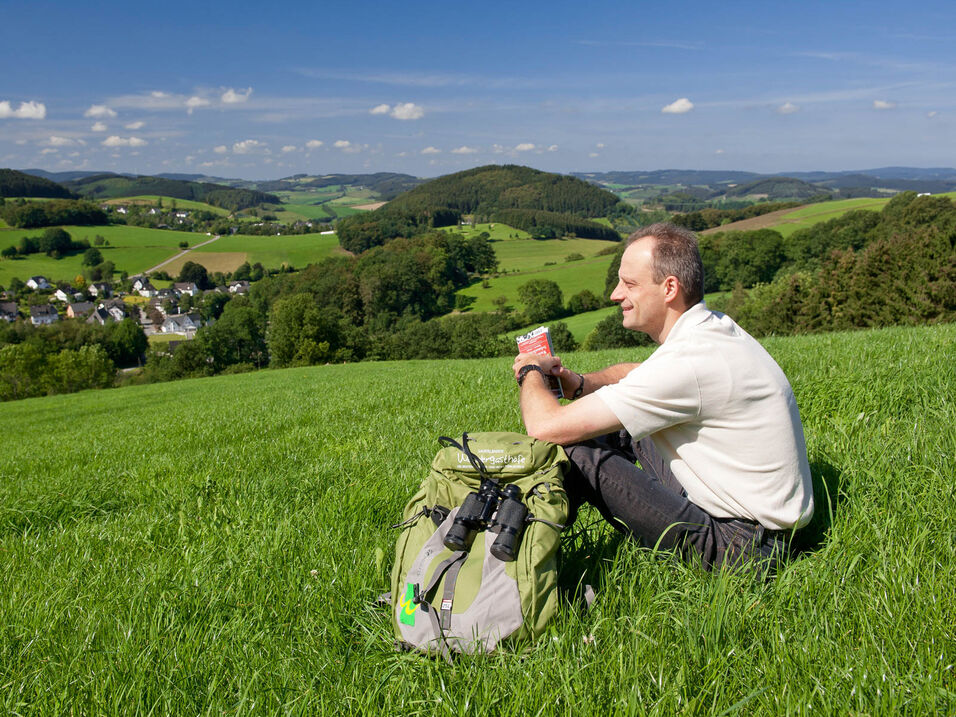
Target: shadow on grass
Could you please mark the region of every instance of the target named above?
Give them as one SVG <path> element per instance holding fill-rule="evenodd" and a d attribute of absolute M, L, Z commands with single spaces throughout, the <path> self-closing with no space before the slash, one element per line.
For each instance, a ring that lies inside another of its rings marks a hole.
<path fill-rule="evenodd" d="M 841 472 L 829 462 L 819 460 L 810 462 L 813 485 L 814 501 L 814 515 L 810 522 L 795 534 L 792 545 L 792 557 L 814 552 L 823 546 L 837 513 L 844 508 L 843 503 L 846 496 L 842 489 L 843 483 Z"/>
<path fill-rule="evenodd" d="M 585 585 L 599 586 L 603 583 L 603 573 L 609 570 L 621 545 L 627 538 L 620 532 L 613 529 L 595 509 L 585 506 L 567 537 L 562 540 L 562 556 L 558 584 L 566 599 L 572 602 L 583 602 Z M 840 470 L 825 461 L 810 461 L 815 508 L 812 520 L 794 534 L 790 560 L 815 552 L 825 544 L 830 528 L 845 499 Z M 661 551 L 661 557 L 676 557 L 666 551 Z"/>

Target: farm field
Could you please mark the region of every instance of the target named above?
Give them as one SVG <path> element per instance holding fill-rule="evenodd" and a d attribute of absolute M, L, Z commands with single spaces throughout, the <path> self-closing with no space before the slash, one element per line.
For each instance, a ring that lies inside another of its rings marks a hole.
<path fill-rule="evenodd" d="M 134 204 L 142 204 L 156 206 L 161 199 L 166 210 L 174 207 L 178 210 L 197 210 L 206 211 L 221 216 L 227 216 L 231 214 L 228 210 L 205 203 L 191 200 L 171 198 L 166 196 L 154 195 L 141 195 L 103 200 L 103 204 L 118 206 Z"/>
<path fill-rule="evenodd" d="M 207 260 L 214 261 L 215 254 L 224 253 L 234 256 L 241 255 L 251 264 L 258 262 L 267 268 L 279 268 L 283 263 L 301 269 L 308 264 L 317 262 L 333 254 L 344 254 L 334 234 L 313 234 L 278 236 L 254 236 L 237 234 L 230 236 L 224 236 L 212 243 L 198 248 L 184 257 L 183 261 L 189 260 L 205 265 Z"/>
<path fill-rule="evenodd" d="M 787 237 L 797 230 L 839 217 L 850 211 L 861 210 L 881 211 L 891 198 L 858 198 L 810 204 L 796 209 L 782 210 L 761 216 L 732 223 L 706 231 L 701 233 L 713 233 L 724 231 L 739 230 L 743 231 L 770 228 Z M 956 199 L 956 192 L 936 195 Z"/>
<path fill-rule="evenodd" d="M 179 242 L 188 241 L 191 245 L 209 239 L 206 235 L 121 225 L 103 226 L 68 226 L 62 227 L 76 240 L 88 239 L 92 245 L 95 235 L 103 236 L 111 245 L 99 247 L 104 260 L 114 261 L 117 273 L 125 271 L 132 275 L 143 271 L 181 251 L 178 247 Z M 43 275 L 52 281 L 59 280 L 73 280 L 77 274 L 82 274 L 82 253 L 57 259 L 53 259 L 44 255 L 31 255 L 25 258 L 0 260 L 0 285 L 6 286 L 14 275 L 24 280 L 34 275 Z M 36 236 L 42 233 L 42 229 L 8 229 L 0 232 L 0 248 L 17 243 L 21 236 Z"/>
<path fill-rule="evenodd" d="M 518 297 L 518 288 L 532 279 L 546 279 L 556 282 L 561 288 L 565 304 L 575 294 L 587 289 L 599 296 L 603 293 L 607 271 L 613 258 L 609 255 L 573 262 L 565 262 L 535 270 L 531 270 L 497 276 L 487 279 L 487 289 L 481 281 L 458 291 L 458 295 L 475 297 L 476 301 L 469 307 L 474 311 L 492 311 L 496 309 L 492 301 L 502 295 L 508 297 L 508 305 L 520 310 L 523 306 Z M 496 252 L 499 245 L 495 244 Z"/>
<path fill-rule="evenodd" d="M 544 639 L 520 652 L 443 662 L 394 651 L 388 615 L 372 603 L 387 586 L 396 531 L 389 528 L 428 469 L 439 436 L 479 430 L 521 430 L 510 359 L 354 364 L 273 371 L 25 400 L 3 405 L 0 430 L 15 437 L 0 455 L 0 703 L 8 714 L 178 713 L 523 714 L 952 714 L 956 709 L 956 598 L 956 515 L 952 510 L 956 450 L 956 376 L 938 359 L 956 350 L 956 325 L 769 339 L 764 343 L 791 379 L 804 421 L 817 498 L 815 522 L 797 537 L 805 551 L 770 582 L 726 572 L 710 574 L 619 539 L 586 510 L 564 540 L 561 608 Z M 645 356 L 649 350 L 567 354 L 567 364 L 580 371 Z M 598 601 L 587 613 L 571 597 L 578 582 L 594 584 Z M 62 439 L 65 420 L 100 426 L 80 441 Z"/>
<path fill-rule="evenodd" d="M 242 235 L 226 236 L 186 254 L 163 266 L 163 270 L 175 275 L 187 260 L 202 264 L 210 271 L 232 271 L 246 261 L 253 263 L 260 262 L 267 268 L 278 268 L 284 263 L 300 268 L 341 251 L 336 235 L 307 234 L 283 236 L 260 236 Z M 211 239 L 208 235 L 119 225 L 95 227 L 64 226 L 75 240 L 89 239 L 91 243 L 96 235 L 102 235 L 111 245 L 98 247 L 105 260 L 114 261 L 117 273 L 125 271 L 131 275 L 144 271 L 180 253 L 179 243 L 186 240 L 191 247 Z M 0 260 L 0 285 L 7 285 L 13 276 L 24 280 L 34 275 L 43 275 L 52 280 L 71 280 L 83 271 L 81 253 L 55 260 L 44 255 L 32 255 L 24 259 Z M 0 231 L 0 247 L 18 242 L 21 236 L 39 234 L 41 230 L 17 230 Z"/>

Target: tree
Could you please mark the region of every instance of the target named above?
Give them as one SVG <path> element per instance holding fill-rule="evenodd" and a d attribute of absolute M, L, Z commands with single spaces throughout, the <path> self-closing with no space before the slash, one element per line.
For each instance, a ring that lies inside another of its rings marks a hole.
<path fill-rule="evenodd" d="M 519 287 L 518 292 L 520 299 L 525 306 L 524 314 L 529 323 L 536 323 L 559 317 L 564 313 L 563 298 L 560 287 L 553 281 L 545 279 L 534 279 Z"/>
<path fill-rule="evenodd" d="M 106 349 L 111 360 L 119 366 L 135 366 L 141 363 L 141 359 L 148 346 L 148 340 L 139 324 L 130 318 L 125 318 L 121 322 L 108 324 L 104 327 L 106 331 Z"/>
<path fill-rule="evenodd" d="M 568 304 L 568 313 L 573 315 L 587 312 L 598 309 L 602 306 L 601 300 L 594 293 L 589 290 L 585 289 L 571 297 Z"/>
<path fill-rule="evenodd" d="M 255 310 L 236 299 L 230 302 L 220 318 L 216 323 L 201 330 L 200 334 L 217 371 L 235 363 L 251 363 L 259 366 L 265 361 L 267 348 L 265 342 L 263 322 Z"/>
<path fill-rule="evenodd" d="M 98 345 L 85 345 L 76 350 L 64 350 L 49 359 L 46 372 L 50 393 L 69 393 L 92 388 L 105 388 L 112 385 L 116 368 L 104 349 Z"/>
<path fill-rule="evenodd" d="M 61 256 L 70 250 L 72 246 L 72 239 L 69 233 L 59 227 L 50 227 L 45 229 L 38 242 L 39 250 L 54 258 Z"/>
<path fill-rule="evenodd" d="M 45 363 L 45 355 L 33 342 L 24 342 L 0 347 L 0 400 L 14 400 L 41 395 L 45 392 L 43 382 Z"/>
<path fill-rule="evenodd" d="M 275 301 L 270 317 L 268 343 L 271 362 L 279 368 L 294 365 L 309 365 L 329 360 L 341 341 L 337 322 L 329 317 L 328 312 L 320 311 L 313 297 L 307 294 L 297 294 Z"/>
<path fill-rule="evenodd" d="M 620 312 L 615 312 L 601 321 L 586 338 L 583 344 L 583 350 L 598 350 L 605 349 L 643 346 L 653 344 L 652 340 L 644 333 L 627 329 L 623 326 Z"/>
<path fill-rule="evenodd" d="M 103 261 L 103 257 L 101 253 L 97 248 L 91 247 L 84 252 L 82 260 L 82 265 L 92 267 L 101 264 Z"/>
<path fill-rule="evenodd" d="M 195 282 L 200 289 L 207 289 L 212 288 L 208 276 L 206 268 L 200 264 L 190 261 L 186 261 L 182 268 L 178 280 L 180 282 Z"/>

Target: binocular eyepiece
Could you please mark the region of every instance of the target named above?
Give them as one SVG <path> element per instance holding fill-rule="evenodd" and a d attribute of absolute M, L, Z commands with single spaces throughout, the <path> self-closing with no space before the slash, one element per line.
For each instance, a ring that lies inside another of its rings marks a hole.
<path fill-rule="evenodd" d="M 520 498 L 520 490 L 517 485 L 510 484 L 501 489 L 491 480 L 483 479 L 478 491 L 470 493 L 462 504 L 444 540 L 444 545 L 452 551 L 466 550 L 474 538 L 476 531 L 486 528 L 498 530 L 498 535 L 489 551 L 500 560 L 509 562 L 515 560 L 517 547 L 523 533 L 528 511 Z"/>

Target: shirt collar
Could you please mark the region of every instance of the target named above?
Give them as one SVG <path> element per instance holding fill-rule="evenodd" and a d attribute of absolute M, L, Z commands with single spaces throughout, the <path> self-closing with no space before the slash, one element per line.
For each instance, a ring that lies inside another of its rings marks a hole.
<path fill-rule="evenodd" d="M 714 313 L 707 308 L 704 301 L 702 301 L 688 308 L 678 319 L 673 326 L 665 339 L 664 343 L 671 341 L 677 337 L 683 332 L 708 320 Z"/>

